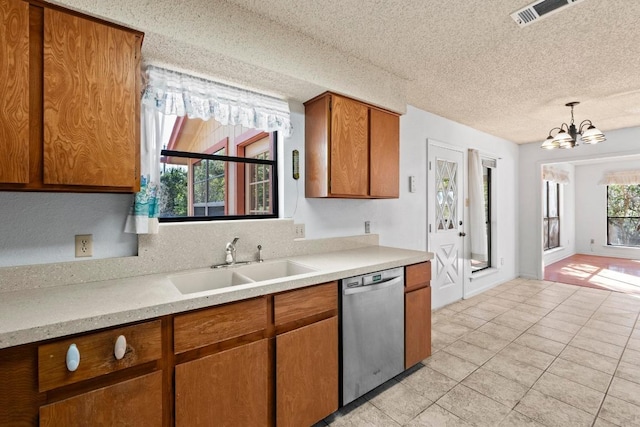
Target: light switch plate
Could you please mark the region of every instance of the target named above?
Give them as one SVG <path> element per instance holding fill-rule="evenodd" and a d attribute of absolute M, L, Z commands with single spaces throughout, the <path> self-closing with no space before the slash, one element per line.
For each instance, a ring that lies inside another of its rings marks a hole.
<path fill-rule="evenodd" d="M 409 192 L 411 193 L 415 193 L 416 191 L 416 177 L 414 176 L 409 176 Z"/>

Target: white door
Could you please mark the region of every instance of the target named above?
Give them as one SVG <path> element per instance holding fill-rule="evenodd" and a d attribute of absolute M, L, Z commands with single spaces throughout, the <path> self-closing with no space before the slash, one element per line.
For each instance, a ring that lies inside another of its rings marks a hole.
<path fill-rule="evenodd" d="M 463 185 L 464 181 L 463 152 L 452 148 L 446 148 L 440 145 L 435 145 L 430 140 L 428 148 L 428 193 L 427 197 L 428 211 L 428 234 L 429 250 L 435 254 L 432 263 L 432 307 L 437 308 L 461 299 L 463 295 L 463 244 L 464 240 L 463 213 Z"/>

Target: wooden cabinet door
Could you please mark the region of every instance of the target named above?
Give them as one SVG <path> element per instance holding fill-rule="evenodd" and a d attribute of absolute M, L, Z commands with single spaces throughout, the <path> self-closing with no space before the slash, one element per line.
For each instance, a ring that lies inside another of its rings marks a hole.
<path fill-rule="evenodd" d="M 371 197 L 390 198 L 399 198 L 399 116 L 375 109 L 370 109 L 370 188 L 369 193 Z"/>
<path fill-rule="evenodd" d="M 18 0 L 1 0 L 0 5 L 0 183 L 27 183 L 29 179 L 29 3 Z"/>
<path fill-rule="evenodd" d="M 407 369 L 431 355 L 431 287 L 426 287 L 405 294 L 405 367 Z"/>
<path fill-rule="evenodd" d="M 330 193 L 334 195 L 346 195 L 366 197 L 368 192 L 369 168 L 368 115 L 368 107 L 362 103 L 338 96 L 332 95 L 330 159 Z"/>
<path fill-rule="evenodd" d="M 276 338 L 276 426 L 309 426 L 321 420 L 338 409 L 338 395 L 339 391 L 338 378 L 338 322 L 337 316 L 279 335 Z"/>
<path fill-rule="evenodd" d="M 115 187 L 135 187 L 138 179 L 139 145 L 138 102 L 139 40 L 136 34 L 63 12 L 46 8 L 44 19 L 44 183 L 49 184 Z"/>
<path fill-rule="evenodd" d="M 180 427 L 217 426 L 265 426 L 269 424 L 269 358 L 268 338 L 175 366 L 175 426 Z"/>
<path fill-rule="evenodd" d="M 162 371 L 156 372 L 72 397 L 40 408 L 40 426 L 54 427 L 95 426 L 162 426 Z"/>

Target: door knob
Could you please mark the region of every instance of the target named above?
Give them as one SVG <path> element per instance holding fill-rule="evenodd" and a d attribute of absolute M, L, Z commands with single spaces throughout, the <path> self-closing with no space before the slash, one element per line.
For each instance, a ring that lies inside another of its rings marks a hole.
<path fill-rule="evenodd" d="M 461 232 L 460 231 L 459 236 L 463 237 L 466 236 L 466 233 L 464 232 Z"/>

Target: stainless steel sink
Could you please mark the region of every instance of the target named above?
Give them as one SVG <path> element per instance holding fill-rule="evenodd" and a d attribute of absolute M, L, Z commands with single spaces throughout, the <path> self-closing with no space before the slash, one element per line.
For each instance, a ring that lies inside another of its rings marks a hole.
<path fill-rule="evenodd" d="M 231 269 L 215 270 L 209 268 L 170 275 L 168 278 L 182 294 L 187 294 L 206 291 L 245 284 L 254 282 L 253 280 Z"/>
<path fill-rule="evenodd" d="M 202 269 L 169 275 L 168 278 L 179 291 L 183 294 L 188 294 L 207 291 L 263 281 L 288 277 L 317 271 L 301 264 L 288 260 L 279 260 L 277 261 L 260 263 L 238 266 L 234 266 L 218 269 Z"/>
<path fill-rule="evenodd" d="M 281 278 L 304 274 L 317 271 L 316 270 L 301 264 L 288 260 L 281 260 L 277 261 L 252 264 L 238 268 L 238 271 L 243 275 L 257 282 Z"/>

